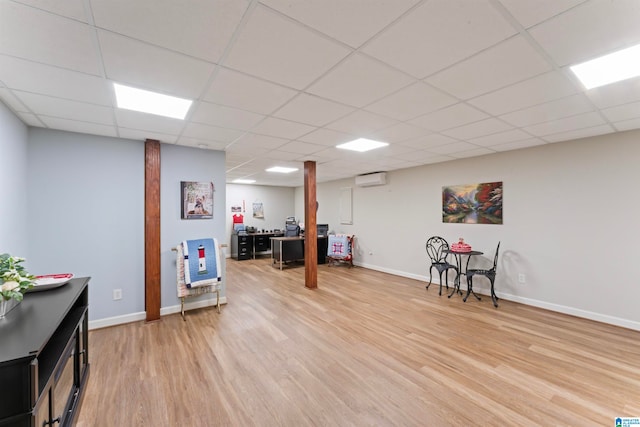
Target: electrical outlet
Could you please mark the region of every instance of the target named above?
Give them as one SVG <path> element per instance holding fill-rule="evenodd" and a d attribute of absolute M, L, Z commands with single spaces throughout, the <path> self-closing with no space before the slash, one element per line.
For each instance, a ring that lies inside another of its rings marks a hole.
<path fill-rule="evenodd" d="M 114 289 L 113 292 L 113 300 L 121 300 L 122 298 L 122 289 Z"/>
<path fill-rule="evenodd" d="M 518 278 L 518 282 L 521 284 L 525 284 L 526 282 L 526 277 L 524 273 L 519 273 Z"/>

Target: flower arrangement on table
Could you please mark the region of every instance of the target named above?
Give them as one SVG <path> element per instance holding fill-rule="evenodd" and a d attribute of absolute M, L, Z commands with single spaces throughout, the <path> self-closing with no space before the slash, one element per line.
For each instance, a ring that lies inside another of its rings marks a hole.
<path fill-rule="evenodd" d="M 0 255 L 0 294 L 2 300 L 7 300 L 14 299 L 18 302 L 22 300 L 26 291 L 35 285 L 35 276 L 29 274 L 21 264 L 26 259 L 19 257 L 15 257 L 6 253 Z"/>

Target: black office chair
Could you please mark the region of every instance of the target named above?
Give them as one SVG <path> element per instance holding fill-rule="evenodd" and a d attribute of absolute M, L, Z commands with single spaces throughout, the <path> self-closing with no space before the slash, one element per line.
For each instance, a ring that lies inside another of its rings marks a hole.
<path fill-rule="evenodd" d="M 442 289 L 442 274 L 445 273 L 445 285 L 448 290 L 448 270 L 452 269 L 456 271 L 456 275 L 459 274 L 458 267 L 455 265 L 449 263 L 446 259 L 449 254 L 444 251 L 449 250 L 449 244 L 444 238 L 437 236 L 432 236 L 427 240 L 426 249 L 428 255 L 431 261 L 431 265 L 429 271 L 430 275 L 429 280 L 429 284 L 425 287 L 428 291 L 432 278 L 432 269 L 434 268 L 438 271 L 440 280 L 439 295 L 441 295 Z"/>
<path fill-rule="evenodd" d="M 498 308 L 497 300 L 499 299 L 496 295 L 494 289 L 494 285 L 499 252 L 500 242 L 499 242 L 496 249 L 494 258 L 493 267 L 490 269 L 467 269 L 466 273 L 468 288 L 467 293 L 463 300 L 465 303 L 467 298 L 472 291 L 473 281 L 473 275 L 480 275 L 488 278 L 490 282 L 491 286 L 491 296 L 494 306 Z"/>
<path fill-rule="evenodd" d="M 285 227 L 284 237 L 295 237 L 299 236 L 300 232 L 300 226 L 296 224 L 286 224 Z"/>

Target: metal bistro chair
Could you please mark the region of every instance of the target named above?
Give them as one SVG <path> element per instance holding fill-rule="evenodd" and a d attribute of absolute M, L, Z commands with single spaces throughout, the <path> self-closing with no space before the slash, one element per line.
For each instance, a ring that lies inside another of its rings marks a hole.
<path fill-rule="evenodd" d="M 488 278 L 490 282 L 491 286 L 491 296 L 494 306 L 498 308 L 497 300 L 499 299 L 496 295 L 494 289 L 494 285 L 499 252 L 500 242 L 499 242 L 496 249 L 494 258 L 493 267 L 490 269 L 468 269 L 466 273 L 468 288 L 467 293 L 463 300 L 465 302 L 470 293 L 472 289 L 473 283 L 473 275 L 480 275 Z"/>
<path fill-rule="evenodd" d="M 448 270 L 452 269 L 456 271 L 456 275 L 458 275 L 459 271 L 457 266 L 449 263 L 446 259 L 448 254 L 449 246 L 448 242 L 444 238 L 437 236 L 432 236 L 427 240 L 426 249 L 428 255 L 431 261 L 431 265 L 429 271 L 430 275 L 429 279 L 429 283 L 426 287 L 427 291 L 432 282 L 432 271 L 434 267 L 439 273 L 440 284 L 439 289 L 439 295 L 441 295 L 442 289 L 442 274 L 445 273 L 445 285 L 448 290 Z"/>

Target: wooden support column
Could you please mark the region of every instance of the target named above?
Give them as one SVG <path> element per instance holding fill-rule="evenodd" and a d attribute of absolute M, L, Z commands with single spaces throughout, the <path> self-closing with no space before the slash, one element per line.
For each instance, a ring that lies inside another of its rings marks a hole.
<path fill-rule="evenodd" d="M 160 278 L 161 274 L 160 225 L 160 141 L 147 139 L 145 143 L 145 255 L 145 301 L 146 321 L 160 320 L 161 290 Z"/>
<path fill-rule="evenodd" d="M 304 196 L 305 218 L 305 242 L 304 246 L 305 272 L 305 287 L 312 289 L 317 289 L 317 284 L 318 255 L 317 253 L 317 222 L 316 218 L 317 210 L 316 187 L 316 163 L 313 161 L 304 161 Z"/>

